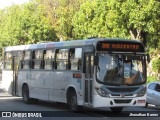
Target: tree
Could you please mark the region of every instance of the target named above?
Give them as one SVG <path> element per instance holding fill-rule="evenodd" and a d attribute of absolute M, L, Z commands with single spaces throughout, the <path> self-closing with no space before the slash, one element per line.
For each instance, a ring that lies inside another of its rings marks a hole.
<path fill-rule="evenodd" d="M 18 39 L 17 39 L 20 33 L 20 24 L 19 19 L 20 21 L 19 17 L 17 17 L 19 13 L 20 9 L 20 7 L 15 5 L 15 6 L 10 7 L 3 10 L 1 10 L 0 17 L 1 15 L 0 19 L 1 23 L 0 21 L 0 34 L 1 32 L 0 41 L 0 45 L 1 47 L 9 45 L 16 45 L 18 41 Z"/>
<path fill-rule="evenodd" d="M 160 58 L 157 58 L 153 60 L 153 65 L 152 66 L 154 71 L 158 73 L 159 71 L 160 73 Z"/>
<path fill-rule="evenodd" d="M 38 4 L 34 2 L 33 3 L 25 4 L 23 9 L 20 15 L 21 19 L 21 24 L 22 32 L 21 39 L 22 43 L 24 41 L 27 43 L 36 43 L 42 41 L 56 41 L 58 40 L 55 34 L 54 29 L 51 25 L 50 26 L 49 20 L 45 15 L 44 10 L 44 6 L 40 5 L 42 4 Z"/>
<path fill-rule="evenodd" d="M 73 24 L 75 33 L 77 38 L 85 38 L 94 36 L 97 37 L 128 37 L 127 30 L 123 29 L 120 28 L 122 28 L 122 24 L 119 23 L 119 20 L 121 17 L 118 12 L 117 9 L 112 9 L 117 6 L 122 3 L 121 2 L 117 2 L 116 6 L 113 5 L 112 1 L 98 0 L 90 2 L 85 2 L 81 7 L 80 11 L 76 13 L 76 14 L 73 19 Z"/>
<path fill-rule="evenodd" d="M 27 3 L 21 6 L 17 5 L 14 5 L 10 7 L 4 9 L 0 11 L 0 34 L 1 32 L 0 41 L 0 47 L 2 48 L 6 46 L 10 46 L 22 44 L 27 44 L 36 43 L 42 41 L 54 41 L 58 40 L 55 34 L 54 29 L 51 25 L 50 26 L 49 20 L 45 15 L 43 11 L 44 11 L 44 7 L 40 5 L 33 2 L 29 2 L 31 3 Z"/>
<path fill-rule="evenodd" d="M 121 20 L 126 22 L 126 24 L 125 28 L 128 29 L 128 30 L 130 34 L 132 39 L 137 39 L 143 41 L 146 46 L 146 43 L 149 43 L 149 46 L 153 44 L 155 42 L 153 41 L 158 41 L 160 34 L 158 29 L 160 28 L 160 21 L 159 17 L 160 13 L 159 6 L 160 8 L 160 2 L 159 2 L 156 0 L 135 0 L 137 1 L 131 0 L 132 1 L 128 0 L 127 1 L 122 3 L 122 13 L 127 20 L 127 21 L 123 20 L 123 19 Z M 123 25 L 125 25 L 124 23 Z M 156 47 L 158 47 L 157 45 Z"/>
<path fill-rule="evenodd" d="M 89 36 L 106 37 L 111 37 L 130 38 L 140 40 L 144 42 L 149 44 L 148 47 L 156 42 L 156 46 L 157 48 L 160 43 L 159 38 L 160 32 L 159 34 L 160 22 L 159 16 L 160 12 L 159 7 L 160 9 L 160 2 L 159 2 L 155 0 L 124 0 L 97 0 L 90 2 L 86 2 L 82 5 L 80 9 L 75 15 L 73 19 L 74 32 L 75 32 L 77 38 L 85 38 Z"/>
<path fill-rule="evenodd" d="M 68 39 L 73 39 L 73 33 L 74 35 L 73 30 L 72 19 L 76 11 L 77 12 L 79 10 L 80 6 L 84 1 L 85 0 L 39 0 L 39 3 L 45 5 L 46 12 L 47 16 L 50 20 L 50 22 L 55 29 L 56 34 L 61 41 Z"/>

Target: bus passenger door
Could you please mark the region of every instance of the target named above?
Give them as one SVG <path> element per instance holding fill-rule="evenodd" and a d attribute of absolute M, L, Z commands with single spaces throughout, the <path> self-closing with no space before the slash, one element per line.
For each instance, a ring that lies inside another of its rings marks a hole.
<path fill-rule="evenodd" d="M 92 90 L 93 86 L 93 80 L 94 66 L 94 60 L 93 62 L 94 58 L 94 54 L 92 53 L 86 53 L 84 57 L 84 67 L 83 69 L 85 73 L 85 81 L 84 85 L 85 83 L 84 92 L 84 97 L 85 105 L 89 106 L 92 105 L 92 98 L 93 94 Z"/>
<path fill-rule="evenodd" d="M 12 95 L 17 95 L 18 93 L 18 57 L 17 56 L 13 56 L 12 62 L 13 76 L 13 82 L 12 86 L 13 84 L 12 89 Z"/>

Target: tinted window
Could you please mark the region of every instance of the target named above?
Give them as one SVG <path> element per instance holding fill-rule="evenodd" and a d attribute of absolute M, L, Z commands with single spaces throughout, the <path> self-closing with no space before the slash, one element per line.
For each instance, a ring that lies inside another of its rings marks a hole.
<path fill-rule="evenodd" d="M 43 50 L 39 50 L 35 51 L 35 59 L 42 59 L 43 57 Z"/>
<path fill-rule="evenodd" d="M 32 54 L 32 69 L 43 69 L 44 68 L 43 64 L 44 66 L 43 61 L 43 50 L 35 50 L 37 51 L 33 51 Z"/>
<path fill-rule="evenodd" d="M 148 89 L 155 90 L 156 84 L 157 83 L 151 83 L 148 88 Z"/>
<path fill-rule="evenodd" d="M 49 70 L 53 69 L 54 67 L 54 50 L 46 50 L 44 53 L 44 69 Z"/>
<path fill-rule="evenodd" d="M 160 92 L 160 84 L 156 84 L 155 90 L 159 92 Z"/>
<path fill-rule="evenodd" d="M 70 48 L 69 59 L 69 63 L 70 61 L 69 66 L 70 64 L 69 68 L 72 70 L 81 70 L 82 64 L 81 66 L 82 56 L 82 48 L 72 48 L 71 50 Z"/>
<path fill-rule="evenodd" d="M 31 55 L 31 51 L 24 51 L 21 53 L 20 60 L 21 60 L 20 65 L 20 69 L 30 69 L 30 63 Z"/>
<path fill-rule="evenodd" d="M 21 67 L 19 68 L 24 69 L 30 69 L 30 60 L 24 60 L 22 61 L 21 62 Z"/>
<path fill-rule="evenodd" d="M 67 70 L 68 62 L 68 49 L 57 49 L 56 52 L 56 69 L 59 70 Z"/>
<path fill-rule="evenodd" d="M 5 59 L 4 57 L 5 60 L 4 65 L 4 69 L 11 70 L 12 68 L 12 53 L 8 52 L 9 53 L 5 53 Z"/>
<path fill-rule="evenodd" d="M 24 57 L 24 60 L 28 60 L 31 59 L 31 51 L 25 51 L 24 53 L 23 51 L 22 60 Z"/>

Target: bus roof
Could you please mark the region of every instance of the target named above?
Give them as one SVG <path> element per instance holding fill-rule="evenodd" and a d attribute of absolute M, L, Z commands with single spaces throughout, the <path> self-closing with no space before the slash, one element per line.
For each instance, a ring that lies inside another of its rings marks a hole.
<path fill-rule="evenodd" d="M 96 45 L 97 42 L 102 41 L 111 41 L 115 42 L 113 41 L 124 42 L 124 41 L 127 42 L 125 41 L 136 43 L 142 43 L 138 40 L 123 39 L 121 38 L 93 38 L 89 39 L 79 40 L 75 40 L 60 42 L 50 42 L 35 44 L 23 45 L 13 46 L 5 47 L 4 51 L 20 51 L 27 50 L 42 49 L 56 48 L 61 47 L 68 47 L 81 46 Z"/>

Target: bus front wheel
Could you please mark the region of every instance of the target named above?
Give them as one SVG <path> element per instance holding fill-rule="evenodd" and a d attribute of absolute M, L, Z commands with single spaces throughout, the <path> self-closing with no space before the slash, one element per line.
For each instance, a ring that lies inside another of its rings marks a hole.
<path fill-rule="evenodd" d="M 23 101 L 28 104 L 29 102 L 30 104 L 29 91 L 29 90 L 27 85 L 25 85 L 24 87 L 23 85 L 22 93 Z"/>
<path fill-rule="evenodd" d="M 68 97 L 70 97 L 67 99 L 69 99 L 68 103 L 69 101 L 70 110 L 74 112 L 77 112 L 78 110 L 77 97 L 75 91 L 71 91 Z"/>
<path fill-rule="evenodd" d="M 147 108 L 148 107 L 148 103 L 146 101 L 145 107 Z"/>
<path fill-rule="evenodd" d="M 111 111 L 113 112 L 120 113 L 123 109 L 123 107 L 110 107 Z"/>

